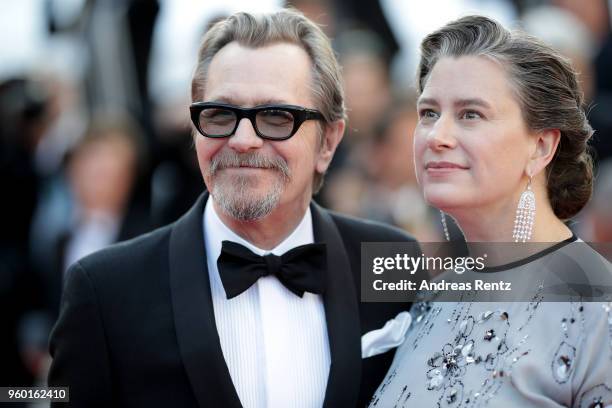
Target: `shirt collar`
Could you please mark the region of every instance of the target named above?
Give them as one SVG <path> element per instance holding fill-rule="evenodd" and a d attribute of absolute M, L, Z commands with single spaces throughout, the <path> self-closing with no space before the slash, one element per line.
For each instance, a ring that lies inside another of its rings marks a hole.
<path fill-rule="evenodd" d="M 224 224 L 218 215 L 213 204 L 213 199 L 211 196 L 206 203 L 203 218 L 204 235 L 207 254 L 214 257 L 215 260 L 221 252 L 221 245 L 222 241 L 227 240 L 238 243 L 246 247 L 253 252 L 259 255 L 264 255 L 270 253 L 280 255 L 298 246 L 313 243 L 314 239 L 311 209 L 308 207 L 301 221 L 291 234 L 275 247 L 270 250 L 265 250 L 260 248 L 241 237 Z"/>

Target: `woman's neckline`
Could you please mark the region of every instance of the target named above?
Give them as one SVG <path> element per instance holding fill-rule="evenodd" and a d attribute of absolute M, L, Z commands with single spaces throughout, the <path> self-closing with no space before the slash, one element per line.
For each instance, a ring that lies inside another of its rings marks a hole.
<path fill-rule="evenodd" d="M 578 237 L 572 231 L 572 236 L 562 241 L 558 242 L 551 246 L 543 250 L 519 260 L 500 265 L 493 266 L 484 268 L 480 270 L 474 269 L 474 272 L 481 273 L 489 273 L 500 272 L 516 268 L 534 261 L 557 250 L 570 243 L 577 241 Z"/>

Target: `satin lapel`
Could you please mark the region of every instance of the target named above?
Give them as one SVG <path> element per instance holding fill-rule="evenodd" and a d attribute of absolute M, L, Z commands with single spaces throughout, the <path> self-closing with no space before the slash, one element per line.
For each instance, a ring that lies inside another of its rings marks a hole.
<path fill-rule="evenodd" d="M 203 194 L 189 211 L 175 223 L 172 229 L 169 247 L 170 286 L 177 340 L 185 369 L 199 404 L 201 408 L 214 406 L 233 407 L 241 407 L 238 395 L 234 387 L 224 359 L 216 326 L 207 267 L 205 248 L 203 240 L 202 220 L 204 207 L 209 194 Z"/>
<path fill-rule="evenodd" d="M 361 377 L 361 336 L 359 312 L 357 293 L 353 276 L 350 267 L 350 263 L 340 234 L 333 220 L 328 212 L 313 202 L 311 206 L 315 242 L 323 242 L 327 244 L 328 271 L 326 292 L 323 296 L 324 302 L 331 357 L 331 364 L 324 403 L 324 407 L 354 407 L 357 402 Z"/>

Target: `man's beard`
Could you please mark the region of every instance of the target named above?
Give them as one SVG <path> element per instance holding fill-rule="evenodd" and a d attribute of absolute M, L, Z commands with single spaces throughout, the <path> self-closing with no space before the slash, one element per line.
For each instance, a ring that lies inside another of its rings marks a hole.
<path fill-rule="evenodd" d="M 242 221 L 254 221 L 265 217 L 271 213 L 276 207 L 286 186 L 290 180 L 290 170 L 285 160 L 278 156 L 270 158 L 255 152 L 239 154 L 229 151 L 225 151 L 214 156 L 207 170 L 207 178 L 211 180 L 218 177 L 210 192 L 213 198 L 223 211 L 233 218 Z M 245 166 L 270 169 L 276 173 L 275 182 L 264 194 L 254 191 L 258 181 L 256 175 L 237 175 L 232 177 L 218 174 L 220 169 Z"/>

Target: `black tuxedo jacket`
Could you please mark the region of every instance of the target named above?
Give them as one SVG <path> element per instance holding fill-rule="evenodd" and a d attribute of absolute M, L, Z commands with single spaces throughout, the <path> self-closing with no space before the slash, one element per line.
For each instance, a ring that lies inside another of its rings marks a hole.
<path fill-rule="evenodd" d="M 241 407 L 223 356 L 216 327 L 210 289 L 202 227 L 203 208 L 208 197 L 205 193 L 184 216 L 172 224 L 127 242 L 115 245 L 83 259 L 69 268 L 59 318 L 51 334 L 50 349 L 53 360 L 49 377 L 49 386 L 69 386 L 72 407 Z M 361 242 L 414 240 L 399 229 L 335 214 L 311 203 L 315 242 L 327 243 L 328 261 L 327 290 L 323 298 L 330 346 L 331 362 L 324 403 L 325 407 L 352 407 L 365 405 L 385 374 L 393 356 L 392 352 L 362 360 L 360 340 L 362 334 L 381 327 L 386 321 L 407 308 L 407 304 L 360 303 L 360 254 Z"/>

